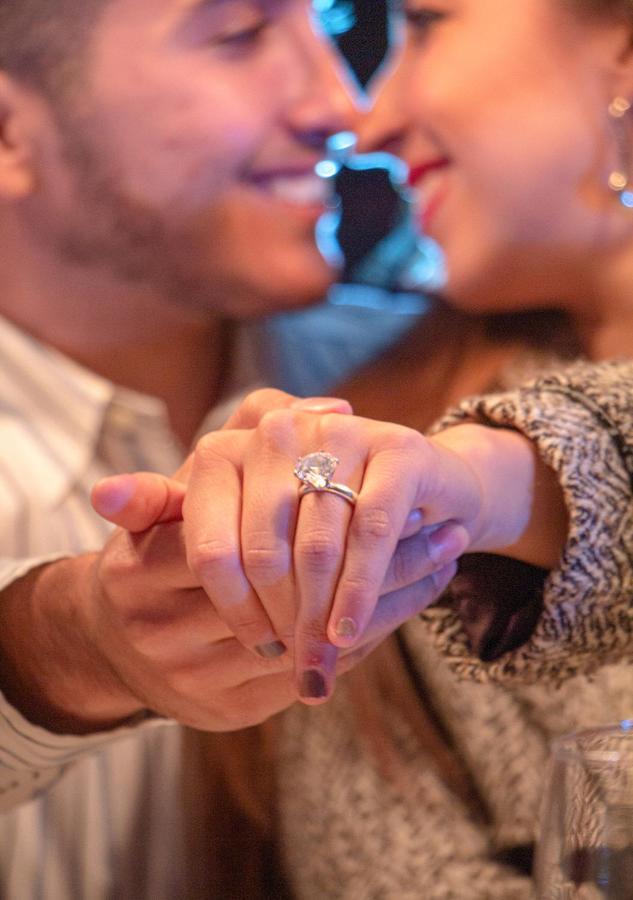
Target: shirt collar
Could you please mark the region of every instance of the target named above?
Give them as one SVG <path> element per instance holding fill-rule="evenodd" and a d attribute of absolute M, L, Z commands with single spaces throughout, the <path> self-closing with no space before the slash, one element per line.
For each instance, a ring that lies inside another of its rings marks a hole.
<path fill-rule="evenodd" d="M 31 492 L 27 473 L 35 467 L 46 473 L 46 481 L 37 483 L 37 496 L 52 507 L 61 501 L 85 471 L 96 453 L 104 427 L 117 427 L 126 415 L 129 420 L 166 418 L 163 402 L 119 387 L 70 359 L 55 349 L 40 342 L 0 316 L 0 383 L 2 387 L 2 415 L 7 417 L 8 432 L 15 435 L 16 453 L 7 455 L 3 463 L 9 467 L 11 476 L 19 483 L 28 497 Z M 28 467 L 21 465 L 20 452 L 25 447 L 30 456 Z"/>
<path fill-rule="evenodd" d="M 16 447 L 28 447 L 30 467 L 21 464 L 20 449 L 2 461 L 11 469 L 10 474 L 28 497 L 33 487 L 30 482 L 33 466 L 46 473 L 46 481 L 37 480 L 37 497 L 53 508 L 65 498 L 96 456 L 109 442 L 103 438 L 117 431 L 142 432 L 145 446 L 163 444 L 160 469 L 170 471 L 177 467 L 184 452 L 169 429 L 166 410 L 163 401 L 116 385 L 24 332 L 0 315 L 0 416 L 7 416 L 13 427 L 30 432 L 28 441 L 16 442 Z M 261 357 L 262 337 L 261 328 L 256 325 L 238 328 L 232 355 L 230 376 L 225 395 L 206 417 L 198 434 L 221 428 L 249 390 L 261 385 L 262 362 Z M 137 466 L 129 456 L 122 464 L 125 471 L 147 466 L 146 455 L 141 452 L 142 462 Z M 119 460 L 107 459 L 110 470 L 120 470 Z"/>

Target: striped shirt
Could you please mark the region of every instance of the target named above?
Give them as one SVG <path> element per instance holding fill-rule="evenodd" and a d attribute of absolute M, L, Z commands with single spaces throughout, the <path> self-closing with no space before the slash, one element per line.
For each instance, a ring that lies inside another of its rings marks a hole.
<path fill-rule="evenodd" d="M 177 771 L 182 731 L 175 725 L 158 720 L 104 734 L 81 737 L 52 734 L 29 723 L 0 696 L 0 875 L 0 896 L 5 900 L 134 900 L 184 897 L 179 842 L 182 830 Z M 171 432 L 163 402 L 115 386 L 26 335 L 0 317 L 0 589 L 40 562 L 101 547 L 111 528 L 90 509 L 89 494 L 95 480 L 112 473 L 137 469 L 171 472 L 182 462 L 183 450 Z M 229 401 L 207 418 L 204 431 L 219 426 L 233 403 Z"/>

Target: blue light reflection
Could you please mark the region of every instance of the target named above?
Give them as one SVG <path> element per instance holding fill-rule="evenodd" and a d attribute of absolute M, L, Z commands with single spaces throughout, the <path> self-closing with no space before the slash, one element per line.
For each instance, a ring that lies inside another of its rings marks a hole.
<path fill-rule="evenodd" d="M 395 225 L 354 268 L 351 279 L 354 283 L 380 287 L 393 291 L 436 292 L 445 286 L 447 277 L 444 255 L 439 245 L 429 237 L 421 233 L 416 223 L 416 205 L 415 196 L 408 186 L 408 166 L 399 158 L 387 152 L 356 154 L 356 136 L 350 132 L 342 132 L 331 137 L 327 147 L 328 156 L 314 169 L 318 175 L 331 182 L 332 194 L 331 208 L 320 218 L 316 230 L 316 239 L 319 250 L 331 266 L 341 270 L 346 262 L 339 240 L 342 218 L 342 204 L 337 192 L 337 180 L 343 169 L 353 173 L 359 173 L 382 170 L 386 173 L 399 205 L 398 220 Z"/>

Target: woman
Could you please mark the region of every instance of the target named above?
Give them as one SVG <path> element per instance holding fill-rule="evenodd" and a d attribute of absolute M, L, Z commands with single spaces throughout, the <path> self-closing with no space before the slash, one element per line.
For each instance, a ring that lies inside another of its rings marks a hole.
<path fill-rule="evenodd" d="M 606 663 L 621 657 L 629 635 L 626 597 L 631 523 L 621 496 L 630 490 L 630 451 L 614 443 L 617 415 L 625 415 L 627 390 L 600 391 L 605 384 L 582 368 L 562 379 L 544 379 L 533 391 L 465 405 L 466 413 L 519 428 L 539 439 L 544 458 L 563 471 L 572 525 L 562 564 L 545 583 L 544 610 L 530 643 L 490 664 L 497 675 L 527 681 L 544 673 L 571 677 L 563 686 L 456 683 L 447 660 L 464 659 L 463 668 L 481 673 L 481 663 L 469 656 L 463 625 L 486 573 L 478 568 L 455 588 L 463 620 L 444 609 L 429 611 L 427 624 L 414 620 L 364 665 L 358 676 L 342 681 L 332 701 L 316 709 L 297 705 L 276 724 L 272 781 L 250 778 L 244 765 L 236 780 L 255 824 L 270 826 L 290 889 L 298 898 L 521 898 L 530 896 L 529 860 L 550 736 L 571 728 L 613 720 L 630 712 L 631 670 L 602 667 L 591 682 L 578 675 L 592 656 Z M 384 102 L 393 94 L 383 144 L 406 155 L 423 198 L 426 231 L 444 247 L 449 277 L 447 292 L 459 313 L 435 312 L 430 328 L 374 373 L 373 391 L 357 379 L 348 394 L 359 413 L 377 413 L 376 397 L 392 405 L 381 411 L 421 428 L 429 425 L 427 401 L 433 387 L 435 411 L 471 392 L 509 384 L 523 372 L 540 368 L 566 345 L 594 360 L 627 354 L 630 347 L 633 227 L 626 189 L 631 135 L 626 100 L 633 95 L 633 6 L 622 0 L 435 0 L 428 6 L 414 1 L 404 5 L 410 35 L 402 64 Z M 491 636 L 485 622 L 480 642 L 491 659 L 513 644 L 511 615 L 504 633 Z M 508 572 L 509 592 L 529 577 L 524 606 L 543 581 L 543 574 Z M 237 737 L 223 748 L 215 737 L 200 751 L 217 764 L 218 753 L 235 763 Z M 591 501 L 601 472 L 617 513 Z M 269 758 L 262 743 L 244 753 L 251 763 Z M 575 398 L 580 413 L 575 425 L 560 397 Z M 465 357 L 447 363 L 446 349 L 466 347 Z M 543 326 L 542 309 L 565 317 Z M 321 506 L 321 522 L 332 516 L 332 504 Z M 407 404 L 402 404 L 403 372 L 408 378 Z M 443 653 L 434 649 L 433 629 Z"/>
<path fill-rule="evenodd" d="M 567 344 L 592 359 L 630 355 L 633 220 L 608 181 L 613 172 L 626 171 L 631 121 L 608 112 L 615 97 L 630 98 L 633 7 L 629 2 L 487 1 L 414 3 L 406 3 L 410 39 L 401 68 L 380 99 L 382 145 L 406 156 L 426 207 L 425 230 L 443 246 L 449 275 L 447 292 L 458 313 L 435 312 L 435 331 L 426 343 L 423 329 L 370 376 L 338 389 L 360 413 L 426 427 L 442 407 L 470 393 L 511 382 L 517 374 L 540 365 Z M 440 634 L 443 655 L 436 657 L 425 626 L 413 623 L 402 630 L 401 655 L 419 703 L 398 717 L 386 703 L 378 714 L 371 687 L 363 734 L 393 735 L 395 777 L 381 780 L 345 724 L 345 698 L 338 710 L 318 710 L 332 747 L 348 736 L 350 764 L 318 742 L 319 726 L 306 729 L 307 713 L 296 709 L 280 780 L 287 865 L 302 898 L 321 895 L 447 898 L 529 897 L 530 885 L 519 872 L 535 833 L 543 764 L 551 735 L 593 721 L 615 720 L 629 711 L 630 673 L 613 668 L 602 669 L 592 684 L 575 677 L 557 691 L 544 685 L 516 688 L 454 683 L 445 660 L 466 659 L 465 669 L 481 673 L 481 664 L 469 657 L 458 617 L 437 609 L 430 621 Z M 610 597 L 609 577 L 630 565 L 618 516 L 602 525 L 613 538 L 613 553 L 602 556 L 603 541 L 583 537 L 583 552 L 568 556 L 568 590 L 556 571 L 546 583 L 545 606 L 568 613 L 543 617 L 529 645 L 488 665 L 500 676 L 569 675 L 581 670 L 591 650 L 626 639 L 613 623 L 626 621 L 626 604 L 594 630 L 585 626 L 590 614 L 573 621 L 598 580 L 596 595 Z M 493 403 L 468 408 L 498 421 L 538 428 L 539 415 Z M 317 858 L 305 854 L 308 843 L 297 838 L 301 810 L 320 795 L 321 814 L 309 837 L 323 849 Z M 487 574 L 470 569 L 453 590 L 465 609 Z M 375 656 L 365 666 L 365 680 L 385 684 L 387 661 Z M 575 440 L 576 462 L 587 466 L 605 450 Z M 518 311 L 544 309 L 563 313 L 568 322 L 543 324 L 543 315 L 517 315 Z M 516 597 L 519 576 L 509 572 L 505 600 Z M 465 803 L 458 772 L 481 802 Z M 586 501 L 576 518 L 607 514 Z M 337 783 L 331 786 L 322 761 L 328 756 Z M 436 385 L 432 411 L 421 403 Z M 412 385 L 405 398 L 396 385 Z M 535 335 L 539 354 L 529 351 Z M 588 419 L 585 435 L 596 433 Z"/>

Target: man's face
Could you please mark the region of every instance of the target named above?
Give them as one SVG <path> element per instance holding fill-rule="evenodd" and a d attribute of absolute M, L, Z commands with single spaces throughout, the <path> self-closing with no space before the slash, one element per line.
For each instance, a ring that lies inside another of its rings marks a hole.
<path fill-rule="evenodd" d="M 334 50 L 312 30 L 309 0 L 111 0 L 96 26 L 85 72 L 85 83 L 56 113 L 53 140 L 41 142 L 38 187 L 24 207 L 41 240 L 53 240 L 69 262 L 105 264 L 130 283 L 147 283 L 172 301 L 241 318 L 312 301 L 323 295 L 333 276 L 314 246 L 314 226 L 323 209 L 324 190 L 313 172 L 328 134 L 350 126 L 351 104 L 340 82 Z"/>

